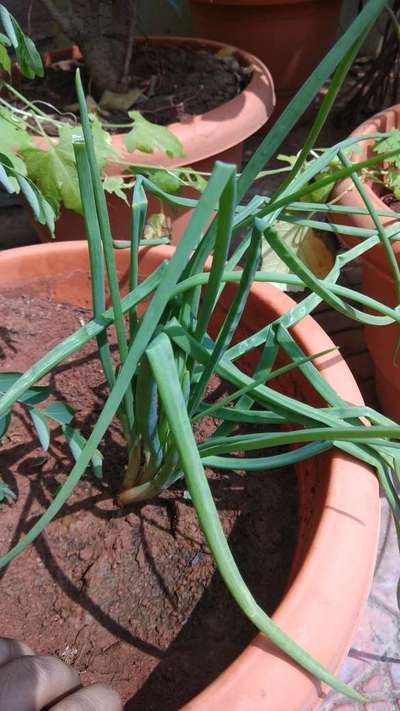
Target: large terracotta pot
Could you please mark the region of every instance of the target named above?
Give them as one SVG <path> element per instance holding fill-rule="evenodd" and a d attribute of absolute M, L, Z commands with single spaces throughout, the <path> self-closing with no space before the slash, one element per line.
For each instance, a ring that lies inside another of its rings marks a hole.
<path fill-rule="evenodd" d="M 338 451 L 334 450 L 296 466 L 300 496 L 300 525 L 290 584 L 274 616 L 275 621 L 292 637 L 331 670 L 336 671 L 348 650 L 366 600 L 374 569 L 379 523 L 379 495 L 377 479 L 370 468 Z M 185 706 L 185 711 L 278 711 L 303 711 L 316 708 L 323 696 L 320 685 L 273 647 L 260 633 L 235 661 L 208 687 Z M 0 290 L 23 289 L 26 294 L 87 306 L 90 300 L 87 244 L 83 242 L 66 242 L 13 249 L 0 254 Z M 288 310 L 294 303 L 288 296 L 270 285 L 254 284 L 236 336 L 242 338 Z M 339 354 L 335 353 L 316 359 L 317 366 L 347 403 L 362 404 L 362 398 L 350 370 Z M 332 347 L 332 341 L 311 317 L 307 317 L 291 331 L 307 355 Z M 279 379 L 279 390 L 316 404 L 318 399 L 297 370 Z M 143 277 L 173 253 L 170 247 L 141 249 L 140 272 Z M 122 287 L 128 280 L 129 253 L 125 249 L 115 254 Z M 223 291 L 216 322 L 221 322 L 236 287 L 231 285 Z M 249 370 L 253 368 L 258 356 L 254 354 L 241 365 Z"/>
<path fill-rule="evenodd" d="M 242 47 L 261 58 L 271 71 L 274 78 L 277 96 L 276 115 L 280 113 L 333 44 L 337 33 L 342 0 L 191 0 L 191 8 L 195 35 Z"/>
<path fill-rule="evenodd" d="M 112 143 L 122 158 L 134 164 L 159 165 L 168 167 L 191 166 L 196 170 L 211 172 L 215 161 L 221 160 L 240 166 L 243 152 L 243 142 L 265 124 L 273 111 L 275 100 L 273 81 L 270 72 L 258 58 L 241 49 L 236 49 L 236 56 L 242 65 L 254 67 L 249 84 L 240 94 L 224 104 L 203 114 L 191 117 L 184 121 L 172 124 L 168 127 L 177 137 L 183 146 L 186 156 L 178 159 L 171 159 L 161 152 L 146 154 L 141 152 L 129 153 L 123 144 L 124 134 L 112 134 Z M 129 239 L 130 207 L 114 195 L 107 197 L 112 231 L 115 239 Z M 56 236 L 58 240 L 84 239 L 85 235 L 82 218 L 78 214 L 63 207 L 56 226 Z M 206 48 L 213 52 L 219 51 L 225 45 L 207 40 L 179 37 L 152 37 L 151 42 L 158 44 L 186 44 L 196 49 Z M 190 213 L 188 209 L 177 209 L 173 210 L 166 208 L 165 212 L 172 221 L 172 242 L 176 243 L 186 226 Z M 44 59 L 46 65 L 64 59 L 81 57 L 77 46 L 47 54 Z M 157 198 L 150 198 L 149 214 L 161 212 L 161 204 Z M 35 223 L 35 227 L 42 242 L 51 238 L 47 229 Z M 119 166 L 110 164 L 107 173 L 114 175 L 120 172 Z M 186 189 L 182 194 L 188 197 L 196 197 L 194 190 Z M 39 137 L 36 142 L 45 149 L 47 144 L 45 140 Z"/>
<path fill-rule="evenodd" d="M 374 362 L 377 392 L 384 411 L 391 417 L 400 421 L 400 363 L 393 361 L 399 330 L 397 324 L 385 327 L 365 326 L 366 342 Z M 397 306 L 396 290 L 390 267 L 382 245 L 378 245 L 362 256 L 363 272 L 363 291 L 370 296 L 393 307 Z M 387 131 L 400 127 L 400 105 L 396 105 L 372 117 L 357 127 L 351 135 L 364 135 Z M 364 202 L 350 179 L 336 183 L 332 196 L 340 204 L 349 208 L 365 208 Z M 374 229 L 373 222 L 369 215 L 348 214 L 335 214 L 333 219 L 336 223 L 366 229 Z M 368 183 L 364 185 L 368 196 L 377 211 L 388 211 L 389 209 L 381 199 L 382 187 L 376 183 Z M 360 151 L 352 155 L 352 160 L 356 163 L 374 155 L 373 148 L 374 140 L 370 139 L 360 142 Z M 354 246 L 358 241 L 355 237 L 341 236 L 341 241 L 348 247 Z M 383 226 L 387 227 L 397 222 L 398 217 L 380 217 Z M 394 241 L 393 247 L 398 263 L 400 263 L 400 242 Z"/>

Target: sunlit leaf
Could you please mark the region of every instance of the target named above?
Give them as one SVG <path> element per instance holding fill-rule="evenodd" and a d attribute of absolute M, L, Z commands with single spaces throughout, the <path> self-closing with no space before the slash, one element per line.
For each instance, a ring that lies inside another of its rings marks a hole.
<path fill-rule="evenodd" d="M 124 138 L 124 143 L 128 151 L 133 152 L 137 150 L 146 153 L 152 153 L 155 151 L 161 151 L 167 154 L 171 158 L 175 158 L 184 157 L 185 153 L 180 142 L 172 132 L 166 127 L 155 124 L 147 120 L 138 111 L 132 111 L 128 113 L 134 123 L 132 128 Z"/>
<path fill-rule="evenodd" d="M 120 176 L 114 176 L 106 175 L 103 180 L 103 187 L 105 191 L 111 194 L 114 194 L 122 200 L 129 205 L 129 202 L 126 190 L 124 177 Z"/>

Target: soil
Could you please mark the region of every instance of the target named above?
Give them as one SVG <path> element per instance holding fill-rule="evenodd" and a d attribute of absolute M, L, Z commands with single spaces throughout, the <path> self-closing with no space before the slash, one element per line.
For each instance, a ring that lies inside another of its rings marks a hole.
<path fill-rule="evenodd" d="M 233 98 L 244 89 L 250 78 L 251 70 L 242 66 L 233 55 L 219 57 L 206 49 L 194 49 L 184 45 L 155 45 L 151 43 L 143 42 L 135 44 L 132 57 L 130 87 L 138 90 L 138 95 L 129 108 L 140 111 L 143 116 L 154 123 L 164 125 L 185 120 L 189 116 L 201 114 L 219 106 Z M 44 80 L 29 81 L 21 80 L 20 91 L 30 100 L 44 102 L 39 104 L 40 108 L 51 113 L 53 105 L 60 111 L 75 111 L 76 97 L 74 78 L 76 67 L 80 66 L 86 94 L 90 94 L 97 102 L 101 98 L 90 83 L 84 64 L 75 60 L 58 61 L 47 68 Z M 131 121 L 126 111 L 108 111 L 100 109 L 100 118 L 111 123 L 124 123 Z M 72 120 L 66 113 L 65 120 Z M 57 113 L 55 118 L 63 118 Z"/>
<path fill-rule="evenodd" d="M 256 632 L 236 607 L 215 568 L 197 523 L 196 516 L 182 482 L 154 500 L 120 509 L 112 497 L 127 458 L 118 424 L 114 422 L 101 446 L 105 459 L 104 479 L 99 481 L 89 472 L 74 491 L 64 508 L 37 541 L 1 572 L 0 605 L 1 635 L 25 639 L 38 652 L 55 654 L 79 670 L 84 685 L 95 680 L 110 683 L 123 695 L 126 710 L 145 711 L 174 711 L 214 679 L 240 653 Z M 292 469 L 247 476 L 240 472 L 208 474 L 221 519 L 240 569 L 258 601 L 270 614 L 275 610 L 287 583 L 297 534 L 298 508 L 296 476 Z M 43 452 L 34 435 L 25 409 L 17 404 L 2 450 L 1 475 L 17 496 L 15 503 L 1 505 L 0 549 L 2 553 L 24 534 L 47 506 L 72 465 L 71 457 L 59 430 L 54 428 L 49 452 Z M 55 344 L 90 318 L 86 310 L 19 295 L 0 295 L 0 369 L 22 371 Z M 76 420 L 83 434 L 88 435 L 105 397 L 102 371 L 93 344 L 88 344 L 76 355 L 69 358 L 48 378 L 53 398 L 69 402 L 77 411 Z M 210 398 L 218 397 L 222 384 L 215 383 Z M 216 427 L 211 419 L 196 436 Z"/>
<path fill-rule="evenodd" d="M 400 200 L 391 192 L 390 192 L 381 196 L 381 198 L 385 205 L 390 209 L 397 212 L 400 212 Z"/>

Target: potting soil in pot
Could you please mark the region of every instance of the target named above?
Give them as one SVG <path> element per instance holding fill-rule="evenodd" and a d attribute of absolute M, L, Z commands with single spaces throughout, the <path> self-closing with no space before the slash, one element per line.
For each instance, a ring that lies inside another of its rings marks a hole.
<path fill-rule="evenodd" d="M 1 573 L 0 617 L 1 635 L 22 638 L 38 652 L 55 654 L 79 670 L 83 684 L 96 680 L 111 683 L 128 703 L 125 709 L 175 711 L 211 681 L 239 654 L 256 632 L 231 599 L 215 569 L 197 523 L 196 516 L 182 481 L 156 499 L 120 509 L 112 497 L 127 460 L 119 425 L 115 422 L 100 445 L 104 456 L 104 477 L 98 481 L 89 470 L 66 504 L 39 539 Z M 259 603 L 271 614 L 278 604 L 288 579 L 296 538 L 298 511 L 297 487 L 295 473 L 291 469 L 255 474 L 208 472 L 221 519 L 241 571 Z M 30 528 L 50 502 L 74 462 L 59 428 L 53 430 L 49 452 L 42 451 L 23 406 L 17 406 L 2 448 L 1 477 L 18 496 L 13 504 L 1 503 L 0 552 L 4 552 Z M 16 294 L 0 296 L 0 370 L 22 371 L 63 338 L 90 319 L 89 311 Z M 67 401 L 77 411 L 76 424 L 87 437 L 99 414 L 106 394 L 102 369 L 96 355 L 96 344 L 90 343 L 59 366 L 55 374 L 43 380 L 51 385 L 52 399 Z M 216 427 L 211 417 L 196 433 L 200 439 Z M 222 385 L 216 380 L 209 399 L 219 397 Z"/>
<path fill-rule="evenodd" d="M 235 57 L 228 52 L 225 56 L 219 56 L 206 49 L 184 45 L 166 45 L 141 42 L 134 46 L 130 75 L 130 89 L 135 89 L 129 109 L 140 111 L 145 118 L 154 123 L 164 125 L 181 121 L 190 116 L 204 113 L 232 99 L 244 89 L 251 77 L 251 68 L 241 66 Z M 54 114 L 58 120 L 64 118 L 58 112 L 65 112 L 65 120 L 70 122 L 76 109 L 75 70 L 80 65 L 86 94 L 94 94 L 93 100 L 100 101 L 99 114 L 101 119 L 110 123 L 125 123 L 130 120 L 127 111 L 101 106 L 101 96 L 97 94 L 81 61 L 72 59 L 58 62 L 47 68 L 45 78 L 33 81 L 21 80 L 18 88 L 26 98 L 40 102 L 39 107 L 51 114 L 54 106 L 58 111 Z M 51 125 L 45 128 L 51 133 Z"/>

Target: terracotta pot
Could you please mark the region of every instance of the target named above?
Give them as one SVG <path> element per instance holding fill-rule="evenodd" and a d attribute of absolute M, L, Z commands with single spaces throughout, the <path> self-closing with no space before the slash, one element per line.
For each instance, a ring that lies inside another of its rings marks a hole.
<path fill-rule="evenodd" d="M 366 600 L 374 569 L 379 523 L 379 494 L 377 480 L 370 468 L 335 450 L 296 466 L 300 496 L 300 525 L 290 584 L 274 616 L 275 621 L 292 637 L 331 670 L 336 671 L 348 650 Z M 232 711 L 299 711 L 316 708 L 323 696 L 320 685 L 283 655 L 259 634 L 226 671 L 201 693 L 184 707 L 186 711 L 215 711 L 226 708 Z M 67 242 L 14 249 L 0 253 L 0 289 L 4 291 L 22 287 L 27 294 L 87 306 L 91 298 L 86 242 Z M 287 295 L 269 285 L 254 284 L 236 336 L 242 338 L 288 310 L 294 303 Z M 361 404 L 362 398 L 350 370 L 339 354 L 334 353 L 315 360 L 324 376 L 348 403 Z M 307 355 L 332 347 L 332 341 L 311 317 L 307 317 L 291 331 Z M 277 383 L 280 390 L 316 404 L 318 399 L 298 371 L 292 371 Z M 140 273 L 144 276 L 173 253 L 170 247 L 141 249 Z M 129 253 L 124 250 L 116 253 L 121 285 L 127 285 Z M 224 290 L 214 329 L 223 319 L 225 310 L 231 302 L 236 286 L 230 285 Z M 241 364 L 248 370 L 253 368 L 258 357 L 255 353 Z"/>
<path fill-rule="evenodd" d="M 191 0 L 191 8 L 195 35 L 242 47 L 259 57 L 270 69 L 274 78 L 277 96 L 277 104 L 274 116 L 280 113 L 333 44 L 337 32 L 342 0 Z"/>
<path fill-rule="evenodd" d="M 203 114 L 191 117 L 184 121 L 171 124 L 169 128 L 177 137 L 183 146 L 186 156 L 178 159 L 171 159 L 161 152 L 146 154 L 141 152 L 129 153 L 123 144 L 124 134 L 112 134 L 112 143 L 122 158 L 133 163 L 144 165 L 159 165 L 168 167 L 191 166 L 196 170 L 210 172 L 216 160 L 220 160 L 240 166 L 243 152 L 243 141 L 264 125 L 272 113 L 275 102 L 275 98 L 272 78 L 268 70 L 260 60 L 244 50 L 236 49 L 236 55 L 242 65 L 253 67 L 253 73 L 248 85 L 240 94 L 224 104 Z M 113 236 L 117 239 L 129 239 L 130 207 L 114 195 L 110 195 L 107 199 Z M 56 236 L 58 240 L 84 239 L 85 235 L 82 218 L 78 214 L 63 207 L 56 226 Z M 151 42 L 158 44 L 183 44 L 216 52 L 225 45 L 207 40 L 179 37 L 151 37 Z M 172 221 L 172 243 L 176 243 L 188 222 L 190 211 L 186 209 L 172 210 L 166 207 L 165 212 Z M 56 61 L 81 57 L 78 47 L 74 47 L 56 51 L 45 55 L 44 60 L 46 67 Z M 34 226 L 41 240 L 47 242 L 50 238 L 48 230 L 35 222 Z M 161 212 L 160 201 L 156 198 L 149 198 L 149 214 Z M 108 174 L 114 175 L 120 172 L 120 166 L 110 164 L 107 170 Z M 187 189 L 181 193 L 186 197 L 196 197 L 195 191 Z M 35 142 L 45 149 L 47 145 L 45 139 L 39 138 Z"/>
<path fill-rule="evenodd" d="M 386 414 L 395 419 L 400 421 L 400 364 L 393 363 L 393 356 L 395 352 L 398 334 L 398 328 L 395 324 L 387 327 L 365 326 L 366 341 L 375 366 L 377 392 L 382 406 Z M 361 257 L 363 268 L 363 291 L 370 296 L 393 307 L 397 306 L 396 290 L 390 267 L 382 245 L 378 245 Z M 364 135 L 387 131 L 400 127 L 400 105 L 396 105 L 372 117 L 357 127 L 351 135 Z M 349 208 L 365 208 L 364 202 L 350 180 L 339 181 L 335 186 L 332 195 L 340 204 Z M 369 215 L 348 214 L 336 214 L 331 218 L 338 224 L 366 229 L 374 229 L 374 225 Z M 382 186 L 372 183 L 365 185 L 366 193 L 377 211 L 389 211 L 387 207 L 380 197 Z M 374 139 L 360 142 L 360 152 L 352 154 L 352 160 L 356 163 L 374 155 L 373 149 Z M 341 242 L 346 246 L 351 247 L 358 243 L 357 237 L 341 236 Z M 397 218 L 381 217 L 381 222 L 386 228 L 397 222 Z M 398 263 L 400 263 L 400 242 L 394 241 L 393 247 Z"/>

